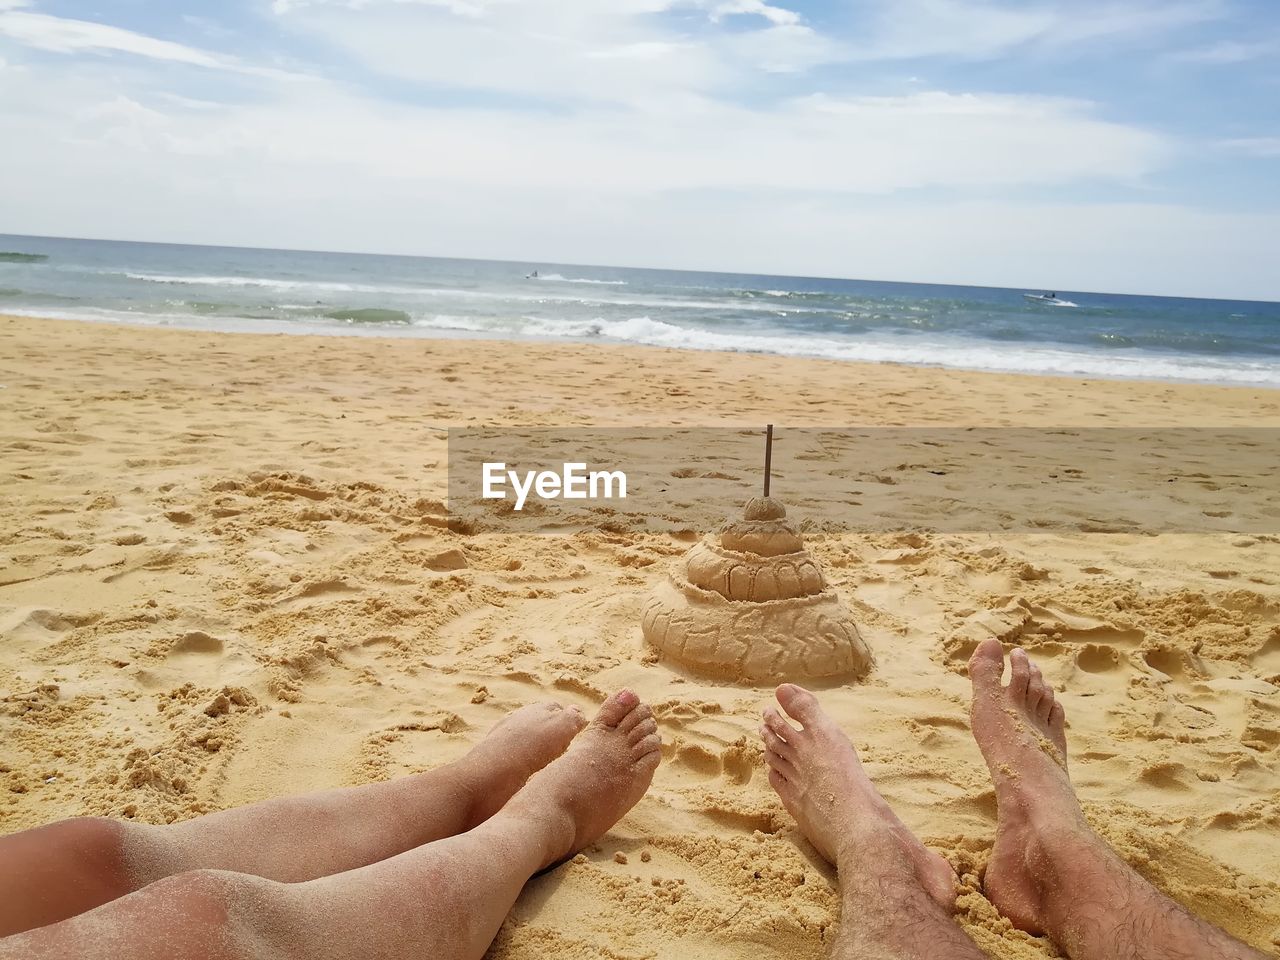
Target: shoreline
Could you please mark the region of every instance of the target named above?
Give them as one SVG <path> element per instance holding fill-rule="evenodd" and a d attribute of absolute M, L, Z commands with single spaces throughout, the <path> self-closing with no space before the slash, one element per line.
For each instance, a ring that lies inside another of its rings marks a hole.
<path fill-rule="evenodd" d="M 196 322 L 153 323 L 137 320 L 46 314 L 0 312 L 0 320 L 84 324 L 110 328 L 256 337 L 310 337 L 364 341 L 413 342 L 476 342 L 490 344 L 534 344 L 553 347 L 617 350 L 658 351 L 690 355 L 769 358 L 800 363 L 834 364 L 844 367 L 883 367 L 967 375 L 1142 385 L 1239 390 L 1278 394 L 1280 386 L 1249 382 L 1229 382 L 1183 378 L 1170 379 L 1062 372 L 1035 372 L 952 366 L 936 363 L 883 360 L 878 361 L 756 351 L 654 345 L 592 338 L 526 335 L 494 336 L 486 331 L 455 330 L 404 325 L 402 334 L 386 326 L 350 324 L 340 327 L 294 321 L 248 320 L 246 324 L 262 325 L 259 329 L 230 329 L 225 326 Z"/>

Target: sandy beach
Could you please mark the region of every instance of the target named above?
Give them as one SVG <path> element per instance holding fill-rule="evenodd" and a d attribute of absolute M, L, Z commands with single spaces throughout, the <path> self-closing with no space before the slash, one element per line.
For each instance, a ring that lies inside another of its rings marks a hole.
<path fill-rule="evenodd" d="M 231 334 L 0 317 L 0 833 L 85 813 L 165 823 L 286 793 L 394 777 L 454 760 L 511 708 L 549 697 L 592 709 L 607 692 L 628 685 L 655 707 L 665 755 L 649 794 L 600 844 L 528 885 L 488 955 L 495 958 L 821 958 L 838 914 L 832 871 L 801 838 L 765 779 L 755 726 L 771 690 L 705 679 L 655 661 L 641 642 L 643 599 L 689 543 L 666 534 L 616 527 L 561 537 L 451 531 L 446 510 L 446 429 L 459 426 L 671 426 L 1280 427 L 1280 390 L 966 373 L 939 369 L 646 348 L 486 341 Z M 992 957 L 1057 957 L 1050 943 L 1013 930 L 978 889 L 995 828 L 994 790 L 967 726 L 966 657 L 989 634 L 1026 646 L 1066 706 L 1072 777 L 1092 822 L 1141 873 L 1187 907 L 1262 951 L 1280 947 L 1280 537 L 1270 533 L 1096 533 L 1054 529 L 1020 534 L 814 534 L 808 542 L 875 653 L 876 668 L 858 684 L 826 684 L 819 695 L 850 734 L 877 785 L 907 824 L 961 874 L 960 922 Z M 1280 504 L 1250 504 L 1258 531 L 1276 529 Z M 1052 440 L 1026 454 L 1050 473 Z M 1201 473 L 1195 498 L 1232 481 Z M 754 480 L 722 512 L 737 513 Z"/>

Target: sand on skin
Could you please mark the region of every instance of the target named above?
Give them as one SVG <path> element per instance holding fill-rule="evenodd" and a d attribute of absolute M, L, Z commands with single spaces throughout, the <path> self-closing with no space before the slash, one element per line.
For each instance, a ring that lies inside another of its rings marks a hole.
<path fill-rule="evenodd" d="M 639 642 L 642 599 L 689 543 L 623 529 L 561 538 L 453 534 L 444 518 L 445 430 L 449 425 L 864 424 L 1280 426 L 1280 392 L 1006 376 L 766 357 L 590 346 L 212 334 L 0 317 L 0 470 L 0 831 L 88 813 L 166 822 L 291 791 L 391 777 L 455 758 L 515 705 L 550 696 L 589 707 L 609 689 L 630 685 L 656 707 L 667 755 L 648 796 L 597 847 L 527 887 L 491 952 L 492 957 L 821 957 L 838 911 L 831 873 L 799 839 L 764 778 L 754 728 L 769 691 L 699 679 L 654 662 Z M 994 794 L 966 725 L 966 654 L 990 632 L 1026 645 L 1068 707 L 1073 776 L 1092 820 L 1140 870 L 1181 901 L 1263 950 L 1280 946 L 1280 801 L 1280 541 L 1268 536 L 1050 534 L 818 536 L 806 541 L 876 653 L 877 669 L 864 683 L 822 691 L 902 819 L 962 871 L 961 921 L 993 956 L 1053 957 L 1050 946 L 1008 928 L 976 889 L 993 836 Z"/>

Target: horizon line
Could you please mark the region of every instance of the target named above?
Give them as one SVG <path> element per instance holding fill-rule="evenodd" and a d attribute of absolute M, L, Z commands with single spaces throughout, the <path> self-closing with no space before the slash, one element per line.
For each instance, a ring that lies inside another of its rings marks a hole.
<path fill-rule="evenodd" d="M 159 240 L 138 240 L 103 237 L 81 237 L 41 234 L 0 233 L 0 236 L 23 239 L 76 241 L 170 246 L 286 253 L 308 253 L 332 255 L 455 261 L 478 263 L 506 263 L 536 268 L 540 265 L 563 267 L 582 267 L 599 270 L 626 270 L 774 278 L 781 279 L 890 284 L 1017 291 L 1036 291 L 1050 289 L 1070 293 L 1114 297 L 1132 297 L 1278 305 L 1280 301 L 1253 297 L 1234 297 L 1194 296 L 1079 289 L 1043 286 L 1015 286 L 951 283 L 932 281 L 880 279 L 777 273 L 750 273 L 741 271 L 667 267 L 637 266 L 498 258 L 466 257 L 295 247 L 256 246 L 245 244 L 194 243 Z"/>

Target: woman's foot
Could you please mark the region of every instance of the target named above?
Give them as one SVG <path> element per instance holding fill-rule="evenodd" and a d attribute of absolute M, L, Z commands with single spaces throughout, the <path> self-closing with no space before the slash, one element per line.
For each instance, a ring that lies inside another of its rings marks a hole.
<path fill-rule="evenodd" d="M 1044 930 L 1043 884 L 1055 870 L 1049 851 L 1058 841 L 1092 838 L 1068 777 L 1064 710 L 1038 669 L 1020 647 L 1010 654 L 1011 681 L 1003 687 L 1004 656 L 1001 642 L 991 637 L 980 644 L 970 660 L 969 671 L 973 689 L 971 729 L 988 765 L 998 800 L 998 824 L 994 849 L 984 877 L 984 889 L 991 902 L 1020 929 L 1038 933 Z"/>
<path fill-rule="evenodd" d="M 896 816 L 871 783 L 851 742 L 827 715 L 810 692 L 792 683 L 778 686 L 776 696 L 785 713 L 804 727 L 798 730 L 772 707 L 766 708 L 760 731 L 765 743 L 770 782 L 786 808 L 821 855 L 840 869 L 842 885 L 867 880 L 873 885 L 914 881 L 940 906 L 951 911 L 956 897 L 953 871 L 942 857 L 926 848 Z"/>
<path fill-rule="evenodd" d="M 605 834 L 646 792 L 661 758 L 661 740 L 650 709 L 630 690 L 624 690 L 607 698 L 595 717 L 560 756 L 532 777 L 510 802 L 503 813 L 538 821 L 547 833 L 546 854 L 542 868 L 561 862 Z"/>
<path fill-rule="evenodd" d="M 558 703 L 547 701 L 525 706 L 504 717 L 456 766 L 460 781 L 470 797 L 467 829 L 485 821 L 505 805 L 533 774 L 561 755 L 580 731 L 587 725 L 587 719 L 576 706 L 566 707 Z"/>

